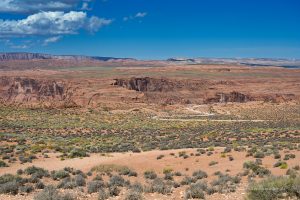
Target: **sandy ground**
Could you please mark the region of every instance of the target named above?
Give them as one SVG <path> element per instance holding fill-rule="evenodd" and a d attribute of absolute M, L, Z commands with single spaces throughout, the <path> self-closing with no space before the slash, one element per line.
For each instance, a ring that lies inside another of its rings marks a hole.
<path fill-rule="evenodd" d="M 250 157 L 246 158 L 246 152 L 234 152 L 226 154 L 234 156 L 234 161 L 229 161 L 228 157 L 224 158 L 221 158 L 221 153 L 224 148 L 215 148 L 214 154 L 210 156 L 205 155 L 197 156 L 191 156 L 186 159 L 177 156 L 180 151 L 186 151 L 187 154 L 196 153 L 196 149 L 167 150 L 165 151 L 158 150 L 139 153 L 114 153 L 103 156 L 99 154 L 93 154 L 89 157 L 83 158 L 82 159 L 78 158 L 61 161 L 56 154 L 50 154 L 50 159 L 40 158 L 32 163 L 20 164 L 17 163 L 13 164 L 8 168 L 0 168 L 0 175 L 7 173 L 15 173 L 19 169 L 24 169 L 29 166 L 33 165 L 44 168 L 48 170 L 58 170 L 67 167 L 72 167 L 87 172 L 93 167 L 100 164 L 114 164 L 127 166 L 135 170 L 140 175 L 132 181 L 144 182 L 143 172 L 147 170 L 155 170 L 160 177 L 163 177 L 163 168 L 171 168 L 175 171 L 179 171 L 186 175 L 190 175 L 195 171 L 200 169 L 208 173 L 207 181 L 210 182 L 216 178 L 213 174 L 217 171 L 225 172 L 227 170 L 231 170 L 227 173 L 234 175 L 243 171 L 243 162 L 256 159 Z M 242 183 L 235 193 L 225 194 L 215 194 L 207 197 L 206 199 L 212 200 L 225 199 L 233 199 L 242 200 L 245 196 L 247 185 L 246 177 L 243 176 Z M 167 196 L 156 194 L 146 194 L 145 199 L 182 199 L 184 194 L 185 187 L 180 187 L 179 189 L 175 189 L 171 195 Z M 264 166 L 271 170 L 274 175 L 284 175 L 287 169 L 273 168 L 273 164 L 277 161 L 272 156 L 268 156 L 263 159 L 263 166 Z M 295 159 L 291 159 L 287 161 L 289 167 L 292 167 L 300 163 L 300 151 L 289 151 L 297 156 Z M 0 196 L 0 200 L 33 199 L 32 194 L 27 196 L 10 196 L 4 195 Z M 78 199 L 96 199 L 96 196 L 91 195 L 90 197 L 85 196 Z M 218 165 L 209 166 L 209 161 L 218 161 Z M 166 156 L 158 161 L 156 157 L 160 155 L 164 155 Z M 170 155 L 170 153 L 175 153 L 175 156 Z M 285 152 L 281 152 L 282 157 Z M 114 199 L 122 199 L 121 197 Z"/>

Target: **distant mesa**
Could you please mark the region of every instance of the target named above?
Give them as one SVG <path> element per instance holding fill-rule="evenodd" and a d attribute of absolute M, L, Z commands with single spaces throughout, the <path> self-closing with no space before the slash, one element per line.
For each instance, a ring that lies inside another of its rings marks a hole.
<path fill-rule="evenodd" d="M 56 55 L 46 54 L 36 53 L 18 52 L 14 52 L 12 53 L 0 53 L 0 61 L 22 60 L 40 60 L 51 59 L 70 60 L 87 61 L 91 60 L 100 61 L 121 60 L 135 60 L 131 58 L 125 58 L 105 57 L 91 56 L 71 55 Z"/>

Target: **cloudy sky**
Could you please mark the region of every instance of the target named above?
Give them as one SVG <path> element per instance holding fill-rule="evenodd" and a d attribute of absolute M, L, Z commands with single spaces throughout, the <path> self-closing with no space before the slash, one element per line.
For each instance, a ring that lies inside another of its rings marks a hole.
<path fill-rule="evenodd" d="M 19 51 L 51 53 L 56 54 L 70 54 L 142 58 L 149 59 L 156 59 L 172 57 L 267 57 L 300 58 L 300 0 L 295 0 L 0 0 L 0 52 L 15 52 Z"/>

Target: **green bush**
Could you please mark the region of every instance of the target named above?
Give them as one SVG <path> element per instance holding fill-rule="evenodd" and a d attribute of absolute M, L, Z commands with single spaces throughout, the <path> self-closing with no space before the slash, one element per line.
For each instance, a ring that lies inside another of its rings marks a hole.
<path fill-rule="evenodd" d="M 150 186 L 146 188 L 147 191 L 151 193 L 155 193 L 156 192 L 162 194 L 167 194 L 171 193 L 171 186 L 166 184 L 162 179 L 158 178 L 154 179 L 153 181 L 150 185 Z"/>
<path fill-rule="evenodd" d="M 6 164 L 7 163 L 1 160 L 0 161 L 0 168 L 3 167 L 8 167 L 8 165 Z"/>
<path fill-rule="evenodd" d="M 25 174 L 30 175 L 34 175 L 38 178 L 47 177 L 49 176 L 49 172 L 46 170 L 45 169 L 33 166 L 26 168 L 24 171 Z"/>
<path fill-rule="evenodd" d="M 88 193 L 95 193 L 99 191 L 99 190 L 105 186 L 104 182 L 100 180 L 96 180 L 89 182 L 87 185 L 87 189 Z"/>
<path fill-rule="evenodd" d="M 121 191 L 119 187 L 115 185 L 112 185 L 108 188 L 109 194 L 111 197 L 118 196 L 119 196 L 119 195 Z"/>
<path fill-rule="evenodd" d="M 152 171 L 145 171 L 144 173 L 144 177 L 147 179 L 153 179 L 157 178 L 157 175 L 154 171 L 150 170 Z"/>
<path fill-rule="evenodd" d="M 207 178 L 208 177 L 207 173 L 201 170 L 197 170 L 199 171 L 192 172 L 194 173 L 192 174 L 194 178 L 198 180 L 199 179 Z"/>
<path fill-rule="evenodd" d="M 188 199 L 195 199 L 195 198 L 199 199 L 203 199 L 205 198 L 204 194 L 204 191 L 208 190 L 207 189 L 207 183 L 202 181 L 199 181 L 193 184 L 188 188 L 187 189 L 185 193 L 185 198 Z"/>
<path fill-rule="evenodd" d="M 115 175 L 111 177 L 109 181 L 109 186 L 119 186 L 121 187 L 125 185 L 125 181 L 123 177 L 116 175 Z"/>
<path fill-rule="evenodd" d="M 32 193 L 30 192 L 34 191 L 34 187 L 31 185 L 24 185 L 26 186 L 22 186 L 18 189 L 20 189 L 20 192 L 27 193 Z"/>
<path fill-rule="evenodd" d="M 80 174 L 78 176 L 77 174 L 74 178 L 74 180 L 77 186 L 85 186 L 86 184 L 85 178 Z"/>
<path fill-rule="evenodd" d="M 269 200 L 278 199 L 282 198 L 282 194 L 286 194 L 291 198 L 299 198 L 300 192 L 300 179 L 299 177 L 295 178 L 287 177 L 270 177 L 258 183 L 252 183 L 249 187 L 247 191 L 247 194 L 248 200 Z"/>
<path fill-rule="evenodd" d="M 140 192 L 133 190 L 129 190 L 129 191 L 126 196 L 125 199 L 126 200 L 142 200 L 143 198 L 142 194 Z"/>
<path fill-rule="evenodd" d="M 60 194 L 54 186 L 49 186 L 45 188 L 39 193 L 34 197 L 34 200 L 75 200 L 75 199 L 72 195 L 68 194 Z"/>
<path fill-rule="evenodd" d="M 64 170 L 60 170 L 58 171 L 52 171 L 51 174 L 52 179 L 55 180 L 61 179 L 71 176 L 68 174 L 70 173 Z"/>
<path fill-rule="evenodd" d="M 248 161 L 243 164 L 243 168 L 247 169 L 252 170 L 252 171 L 254 174 L 260 176 L 258 177 L 262 177 L 267 176 L 271 174 L 271 171 L 261 166 L 259 166 L 259 164 L 255 162 L 251 161 Z"/>
<path fill-rule="evenodd" d="M 98 200 L 105 200 L 109 198 L 109 196 L 106 191 L 102 188 L 99 189 Z"/>
<path fill-rule="evenodd" d="M 14 195 L 18 194 L 19 188 L 19 184 L 15 181 L 9 181 L 11 182 L 7 182 L 0 185 L 0 194 L 10 194 Z"/>
<path fill-rule="evenodd" d="M 211 161 L 209 164 L 209 166 L 212 166 L 218 164 L 218 162 L 216 161 Z"/>

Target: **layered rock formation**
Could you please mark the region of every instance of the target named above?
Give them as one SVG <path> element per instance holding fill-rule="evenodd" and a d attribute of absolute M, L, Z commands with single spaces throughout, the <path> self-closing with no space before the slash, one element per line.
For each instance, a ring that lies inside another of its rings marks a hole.
<path fill-rule="evenodd" d="M 234 92 L 226 93 L 216 93 L 215 97 L 212 98 L 208 98 L 206 101 L 206 103 L 224 103 L 233 102 L 244 103 L 249 101 L 254 100 L 254 98 L 248 95 L 243 94 L 239 92 L 233 91 Z"/>
<path fill-rule="evenodd" d="M 0 77 L 0 97 L 1 101 L 5 104 L 17 104 L 15 103 L 25 104 L 29 103 L 30 105 L 44 103 L 54 105 L 52 104 L 66 105 L 71 103 L 72 90 L 68 88 L 67 84 L 63 82 L 59 82 L 52 80 L 38 80 L 34 79 L 17 77 L 16 78 L 4 77 Z"/>
<path fill-rule="evenodd" d="M 126 79 L 115 79 L 114 85 L 126 88 L 130 90 L 134 90 L 140 92 L 169 92 L 181 90 L 196 90 L 208 87 L 210 83 L 207 81 L 200 81 L 178 80 L 174 80 L 162 78 L 139 77 L 132 77 L 134 78 Z"/>
<path fill-rule="evenodd" d="M 157 102 L 169 104 L 182 103 L 203 103 L 207 104 L 212 103 L 227 103 L 232 102 L 239 103 L 243 103 L 251 101 L 260 101 L 277 103 L 291 101 L 296 99 L 296 96 L 293 94 L 279 94 L 273 93 L 265 94 L 250 93 L 252 94 L 246 94 L 242 92 L 236 91 L 236 83 L 229 81 L 220 81 L 198 80 L 177 80 L 162 78 L 138 77 L 139 78 L 133 77 L 134 78 L 122 79 L 116 79 L 113 85 L 126 88 L 126 89 L 144 93 L 144 97 L 150 102 Z"/>

